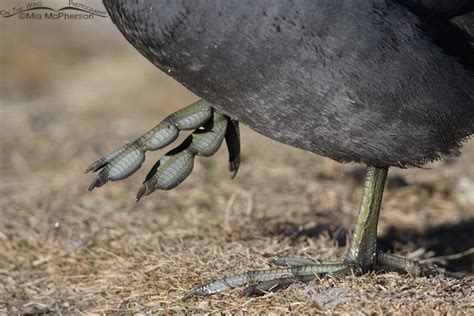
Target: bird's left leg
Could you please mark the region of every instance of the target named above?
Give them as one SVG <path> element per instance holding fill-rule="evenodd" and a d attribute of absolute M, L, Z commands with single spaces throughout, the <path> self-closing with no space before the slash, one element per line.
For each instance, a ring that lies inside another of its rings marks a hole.
<path fill-rule="evenodd" d="M 170 190 L 179 184 L 189 175 L 193 168 L 194 162 L 194 157 L 197 155 L 208 157 L 214 154 L 218 149 L 225 137 L 229 151 L 229 169 L 234 177 L 240 161 L 240 145 L 238 136 L 237 123 L 232 121 L 224 115 L 214 111 L 212 118 L 200 129 L 196 130 L 184 140 L 182 144 L 170 151 L 158 160 L 147 175 L 145 180 L 137 195 L 137 202 L 143 195 L 148 195 L 157 190 Z M 231 135 L 233 133 L 237 134 Z"/>
<path fill-rule="evenodd" d="M 179 146 L 166 154 L 157 162 L 148 175 L 137 197 L 138 200 L 142 195 L 147 195 L 157 189 L 168 190 L 176 186 L 186 178 L 193 168 L 194 156 L 211 156 L 217 151 L 224 139 L 226 140 L 229 156 L 229 169 L 232 178 L 236 176 L 240 163 L 240 142 L 238 122 L 216 111 L 211 104 L 204 100 L 200 100 L 170 115 L 149 131 L 134 141 L 126 144 L 90 165 L 85 172 L 100 171 L 90 185 L 89 190 L 102 186 L 108 182 L 124 179 L 137 171 L 145 160 L 145 152 L 157 150 L 170 144 L 177 138 L 180 131 L 187 130 L 195 131 Z"/>

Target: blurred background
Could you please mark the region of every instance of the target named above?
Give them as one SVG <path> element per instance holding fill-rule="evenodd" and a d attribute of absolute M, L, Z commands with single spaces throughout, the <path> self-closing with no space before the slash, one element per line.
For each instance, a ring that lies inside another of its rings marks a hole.
<path fill-rule="evenodd" d="M 387 295 L 370 280 L 359 283 L 353 293 L 372 291 L 379 300 L 354 298 L 351 292 L 328 295 L 341 298 L 335 303 L 325 296 L 309 295 L 306 288 L 298 288 L 242 304 L 236 291 L 231 293 L 232 299 L 220 297 L 181 303 L 179 299 L 190 288 L 223 274 L 267 267 L 267 255 L 330 258 L 344 255 L 349 234 L 354 225 L 365 169 L 356 165 L 341 165 L 327 159 L 274 142 L 242 126 L 242 164 L 237 178 L 231 181 L 227 170 L 227 152 L 224 148 L 211 158 L 197 157 L 194 171 L 184 183 L 172 191 L 154 193 L 135 204 L 135 195 L 148 171 L 157 159 L 168 150 L 147 153 L 147 159 L 140 171 L 124 181 L 109 183 L 102 188 L 87 193 L 88 185 L 94 176 L 83 172 L 89 164 L 121 145 L 138 137 L 171 113 L 194 101 L 198 98 L 154 67 L 129 45 L 109 19 L 96 16 L 89 20 L 60 20 L 22 19 L 18 16 L 0 18 L 0 312 L 94 312 L 185 310 L 208 312 L 220 309 L 258 311 L 306 311 L 310 310 L 349 311 L 361 306 L 375 310 L 382 306 L 397 306 L 402 301 L 406 309 L 464 308 L 472 295 L 471 281 L 415 281 L 419 294 L 435 288 L 433 301 L 420 305 L 412 294 Z M 474 264 L 474 143 L 471 139 L 465 146 L 461 157 L 430 165 L 423 169 L 391 170 L 382 210 L 379 231 L 381 246 L 385 250 L 444 266 L 460 275 L 472 275 Z M 412 281 L 401 278 L 383 279 L 385 288 L 411 287 Z M 0 10 L 8 10 L 28 2 L 5 0 L 0 3 Z M 68 5 L 68 1 L 42 1 L 42 5 L 58 8 Z M 101 2 L 83 0 L 82 4 L 104 11 Z M 448 302 L 456 293 L 458 307 Z M 455 282 L 449 290 L 440 285 Z"/>

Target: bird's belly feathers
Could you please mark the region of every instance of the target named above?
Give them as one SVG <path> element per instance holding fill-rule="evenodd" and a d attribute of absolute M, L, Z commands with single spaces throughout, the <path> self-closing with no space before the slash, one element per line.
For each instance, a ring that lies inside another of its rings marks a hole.
<path fill-rule="evenodd" d="M 173 7 L 137 10 L 113 17 L 117 25 L 132 44 L 152 62 L 201 97 L 215 104 L 217 108 L 272 139 L 341 161 L 363 162 L 371 165 L 382 166 L 394 165 L 403 166 L 419 165 L 444 155 L 456 153 L 460 142 L 474 132 L 474 79 L 452 59 L 445 56 L 416 27 L 416 18 L 399 7 L 375 0 L 365 2 L 320 0 L 294 3 L 280 2 L 276 5 L 252 4 L 252 11 L 238 1 L 219 2 L 210 11 L 205 2 L 189 5 L 185 2 L 172 2 Z M 157 14 L 166 19 L 160 27 L 156 26 Z M 161 11 L 169 9 L 173 14 Z"/>

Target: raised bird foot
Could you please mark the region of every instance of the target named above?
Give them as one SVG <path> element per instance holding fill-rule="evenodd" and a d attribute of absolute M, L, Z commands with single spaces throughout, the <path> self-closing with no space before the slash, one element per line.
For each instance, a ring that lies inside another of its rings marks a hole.
<path fill-rule="evenodd" d="M 308 282 L 317 278 L 322 278 L 328 276 L 335 276 L 340 277 L 354 274 L 358 275 L 370 271 L 392 271 L 402 273 L 407 273 L 413 276 L 421 276 L 427 274 L 419 263 L 396 256 L 379 252 L 375 256 L 373 267 L 366 268 L 362 267 L 356 263 L 347 261 L 342 262 L 338 261 L 291 258 L 276 258 L 271 261 L 272 264 L 283 267 L 264 270 L 255 270 L 217 280 L 198 287 L 186 294 L 183 298 L 185 300 L 195 296 L 204 296 L 214 294 L 243 285 L 247 285 L 241 295 L 246 296 L 259 295 L 286 288 L 290 285 L 296 282 Z"/>
<path fill-rule="evenodd" d="M 90 171 L 100 171 L 89 187 L 89 191 L 102 186 L 109 181 L 121 180 L 131 175 L 140 168 L 145 159 L 145 151 L 150 150 L 156 150 L 164 147 L 176 140 L 180 130 L 195 130 L 179 146 L 173 149 L 160 158 L 150 171 L 137 195 L 137 202 L 143 195 L 147 195 L 159 189 L 168 190 L 178 186 L 191 173 L 194 163 L 194 157 L 198 155 L 207 157 L 213 155 L 218 149 L 225 137 L 229 153 L 229 168 L 232 178 L 236 175 L 240 162 L 240 146 L 238 122 L 214 110 L 208 102 L 200 100 L 169 116 L 149 131 L 131 143 L 127 143 L 110 154 L 96 161 L 86 169 L 86 173 Z"/>

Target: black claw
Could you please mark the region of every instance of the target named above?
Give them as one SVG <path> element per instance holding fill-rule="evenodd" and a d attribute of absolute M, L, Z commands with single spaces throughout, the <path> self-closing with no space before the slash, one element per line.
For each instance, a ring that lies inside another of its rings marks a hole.
<path fill-rule="evenodd" d="M 238 171 L 240 164 L 240 158 L 239 156 L 238 159 L 233 160 L 235 161 L 229 161 L 229 170 L 231 173 L 231 174 L 230 178 L 233 179 L 235 178 L 238 172 Z"/>
<path fill-rule="evenodd" d="M 210 293 L 206 292 L 206 290 L 201 287 L 198 287 L 186 293 L 181 299 L 183 301 L 187 300 L 195 296 L 204 296 L 213 295 Z"/>
<path fill-rule="evenodd" d="M 86 168 L 85 172 L 84 173 L 86 174 L 92 171 L 96 172 L 95 171 L 99 168 L 96 167 L 96 163 L 94 163 L 92 164 Z"/>
<path fill-rule="evenodd" d="M 92 191 L 94 188 L 99 187 L 100 187 L 100 181 L 98 177 L 96 177 L 89 186 L 88 189 L 88 191 Z"/>
<path fill-rule="evenodd" d="M 140 202 L 139 201 L 141 198 L 145 193 L 146 189 L 145 185 L 143 185 L 139 190 L 136 197 L 136 202 Z"/>
<path fill-rule="evenodd" d="M 148 195 L 153 192 L 152 188 L 150 188 L 150 186 L 148 182 L 144 182 L 144 183 L 137 193 L 136 200 L 136 202 L 140 202 L 138 201 L 142 198 L 141 197 L 145 195 L 145 196 Z"/>
<path fill-rule="evenodd" d="M 191 291 L 187 293 L 180 299 L 183 301 L 185 301 L 195 296 L 195 295 L 194 291 Z"/>
<path fill-rule="evenodd" d="M 103 186 L 104 184 L 108 182 L 108 170 L 106 169 L 102 169 L 100 172 L 92 182 L 89 187 L 88 190 L 88 191 L 92 191 L 94 188 Z"/>
<path fill-rule="evenodd" d="M 85 172 L 87 175 L 87 173 L 92 171 L 95 172 L 100 169 L 104 167 L 108 164 L 108 161 L 103 160 L 105 159 L 100 159 L 92 164 L 86 168 Z"/>

